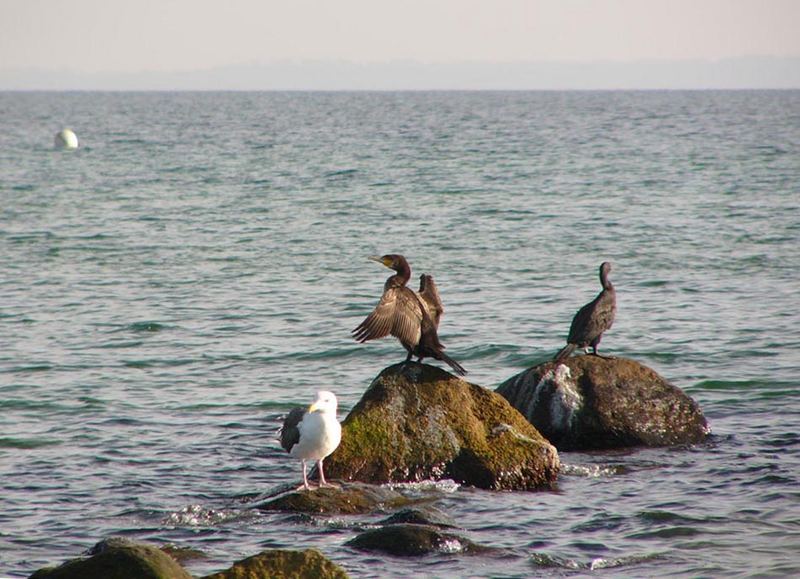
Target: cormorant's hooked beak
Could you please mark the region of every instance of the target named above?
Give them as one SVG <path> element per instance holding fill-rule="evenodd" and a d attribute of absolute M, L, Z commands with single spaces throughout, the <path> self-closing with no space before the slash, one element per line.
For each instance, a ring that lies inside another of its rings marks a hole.
<path fill-rule="evenodd" d="M 391 263 L 387 263 L 388 260 L 386 260 L 382 257 L 378 256 L 369 256 L 368 259 L 379 263 L 385 266 L 386 267 L 390 267 Z"/>

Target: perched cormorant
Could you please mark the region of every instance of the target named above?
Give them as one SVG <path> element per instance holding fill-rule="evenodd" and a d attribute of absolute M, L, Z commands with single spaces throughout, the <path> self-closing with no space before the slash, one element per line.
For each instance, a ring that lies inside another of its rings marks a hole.
<path fill-rule="evenodd" d="M 411 270 L 407 261 L 402 255 L 391 254 L 380 257 L 369 257 L 398 273 L 388 278 L 384 286 L 384 292 L 378 305 L 352 332 L 355 339 L 361 343 L 386 336 L 390 334 L 396 337 L 408 352 L 407 361 L 416 356 L 421 360 L 427 356 L 446 362 L 458 375 L 466 375 L 466 369 L 442 352 L 445 347 L 440 343 L 437 332 L 439 321 L 444 310 L 432 277 L 424 274 L 420 278 L 420 289 L 418 294 L 406 286 L 411 276 Z"/>
<path fill-rule="evenodd" d="M 292 457 L 301 459 L 303 467 L 303 488 L 309 489 L 306 460 L 312 460 L 317 461 L 321 486 L 327 486 L 323 470 L 323 460 L 337 448 L 341 440 L 341 426 L 336 417 L 337 401 L 333 393 L 326 391 L 321 391 L 317 393 L 315 401 L 306 409 L 298 407 L 293 409 L 286 418 L 280 432 L 280 444 Z"/>
<path fill-rule="evenodd" d="M 616 310 L 616 299 L 615 288 L 608 278 L 611 267 L 610 262 L 603 262 L 600 267 L 600 281 L 603 288 L 594 300 L 582 307 L 575 315 L 572 322 L 567 340 L 567 345 L 554 357 L 555 361 L 560 361 L 566 358 L 578 347 L 586 349 L 591 346 L 595 355 L 599 355 L 598 347 L 603 333 L 611 327 L 614 321 Z"/>

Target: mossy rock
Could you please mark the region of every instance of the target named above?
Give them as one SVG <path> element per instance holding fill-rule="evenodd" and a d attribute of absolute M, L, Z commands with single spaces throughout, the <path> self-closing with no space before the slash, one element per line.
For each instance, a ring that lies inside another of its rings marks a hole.
<path fill-rule="evenodd" d="M 88 552 L 88 556 L 70 560 L 59 566 L 41 569 L 35 572 L 30 579 L 191 579 L 191 577 L 176 561 L 156 547 L 140 543 L 124 538 L 113 537 L 100 542 Z"/>
<path fill-rule="evenodd" d="M 332 487 L 313 488 L 310 490 L 299 490 L 288 493 L 260 504 L 256 508 L 267 511 L 278 511 L 315 514 L 364 514 L 387 509 L 397 508 L 407 504 L 412 501 L 399 493 L 389 488 L 359 483 L 345 483 Z"/>
<path fill-rule="evenodd" d="M 633 360 L 622 358 L 608 358 L 591 355 L 570 357 L 560 363 L 547 362 L 514 376 L 499 386 L 496 391 L 503 396 L 561 451 L 617 448 L 641 445 L 656 446 L 697 443 L 705 439 L 711 431 L 698 404 L 681 390 L 668 382 L 653 370 Z"/>
<path fill-rule="evenodd" d="M 397 556 L 420 556 L 435 553 L 464 553 L 475 554 L 488 552 L 492 549 L 478 545 L 463 537 L 434 527 L 414 524 L 398 524 L 370 530 L 360 534 L 345 544 L 359 550 L 385 553 Z"/>
<path fill-rule="evenodd" d="M 529 490 L 548 486 L 556 479 L 560 463 L 556 449 L 502 397 L 491 391 L 469 383 L 433 366 L 406 361 L 387 368 L 379 374 L 342 424 L 342 443 L 324 463 L 328 477 L 373 483 L 412 482 L 427 480 L 452 479 L 461 484 L 490 489 Z"/>
<path fill-rule="evenodd" d="M 301 551 L 276 549 L 265 551 L 237 562 L 228 570 L 206 576 L 201 579 L 304 579 L 312 577 L 316 579 L 346 579 L 348 576 L 344 569 L 332 562 L 316 549 L 308 549 Z"/>

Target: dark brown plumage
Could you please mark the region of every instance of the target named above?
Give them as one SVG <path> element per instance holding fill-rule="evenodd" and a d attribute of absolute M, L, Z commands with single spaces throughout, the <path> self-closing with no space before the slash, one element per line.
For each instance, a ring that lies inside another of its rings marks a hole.
<path fill-rule="evenodd" d="M 292 409 L 286 418 L 280 431 L 280 442 L 283 449 L 290 453 L 293 447 L 300 441 L 300 434 L 298 426 L 306 413 L 306 409 L 301 407 L 297 407 Z"/>
<path fill-rule="evenodd" d="M 407 260 L 401 255 L 392 254 L 370 258 L 397 272 L 388 278 L 384 285 L 384 291 L 378 305 L 352 332 L 355 339 L 360 343 L 384 337 L 390 334 L 397 338 L 408 352 L 407 360 L 416 355 L 420 361 L 425 357 L 429 357 L 446 362 L 457 374 L 462 375 L 467 373 L 460 364 L 443 353 L 444 347 L 439 340 L 437 331 L 440 318 L 444 310 L 435 283 L 430 275 L 421 275 L 419 295 L 406 286 L 412 274 Z"/>
<path fill-rule="evenodd" d="M 598 355 L 598 346 L 604 332 L 611 328 L 614 321 L 616 310 L 616 299 L 615 288 L 608 278 L 611 267 L 610 262 L 603 262 L 600 267 L 600 281 L 603 289 L 593 301 L 583 306 L 575 315 L 572 322 L 567 340 L 567 345 L 554 357 L 555 361 L 560 361 L 566 358 L 577 348 L 592 348 L 593 354 Z"/>
<path fill-rule="evenodd" d="M 431 320 L 438 331 L 439 324 L 441 317 L 444 312 L 444 308 L 432 276 L 423 273 L 420 277 L 420 283 L 418 295 L 426 307 Z"/>

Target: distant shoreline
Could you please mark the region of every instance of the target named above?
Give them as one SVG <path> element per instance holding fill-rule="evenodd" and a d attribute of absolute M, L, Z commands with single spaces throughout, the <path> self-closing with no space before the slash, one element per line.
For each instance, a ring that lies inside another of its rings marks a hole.
<path fill-rule="evenodd" d="M 301 91 L 375 91 L 526 91 L 703 90 L 800 90 L 800 57 L 763 57 L 751 56 L 717 60 L 647 60 L 627 62 L 600 61 L 594 62 L 500 62 L 426 63 L 411 61 L 368 63 L 333 61 L 291 61 L 262 64 L 246 64 L 207 69 L 164 72 L 89 72 L 35 69 L 0 69 L 0 90 L 5 91 Z"/>

